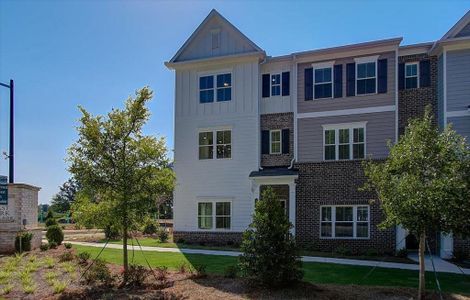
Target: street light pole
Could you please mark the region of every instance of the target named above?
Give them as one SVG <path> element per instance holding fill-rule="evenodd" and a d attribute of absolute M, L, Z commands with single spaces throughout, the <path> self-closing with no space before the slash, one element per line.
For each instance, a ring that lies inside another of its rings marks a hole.
<path fill-rule="evenodd" d="M 4 87 L 9 88 L 10 92 L 10 116 L 9 137 L 9 152 L 8 156 L 9 162 L 9 183 L 14 183 L 14 82 L 11 78 L 10 80 L 10 84 L 5 84 L 0 82 L 0 86 Z"/>

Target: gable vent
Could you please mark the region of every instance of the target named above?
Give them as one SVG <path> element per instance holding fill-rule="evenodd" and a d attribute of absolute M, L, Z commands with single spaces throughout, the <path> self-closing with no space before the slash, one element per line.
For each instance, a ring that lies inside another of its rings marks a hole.
<path fill-rule="evenodd" d="M 220 46 L 220 30 L 218 29 L 214 30 L 212 30 L 211 33 L 212 49 L 218 49 Z"/>

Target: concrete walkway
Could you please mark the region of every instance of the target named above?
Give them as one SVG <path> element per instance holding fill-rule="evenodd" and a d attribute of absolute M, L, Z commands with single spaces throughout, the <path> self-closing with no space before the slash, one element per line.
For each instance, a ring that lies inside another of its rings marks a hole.
<path fill-rule="evenodd" d="M 419 270 L 419 266 L 416 264 L 396 263 L 364 260 L 348 259 L 324 257 L 302 256 L 302 261 L 307 262 L 312 262 L 327 263 L 349 265 L 374 267 L 409 270 Z M 195 254 L 212 255 L 231 256 L 235 257 L 239 256 L 242 252 L 234 251 L 212 250 L 202 249 L 172 248 L 141 246 L 143 251 L 169 252 L 172 253 Z M 433 257 L 437 272 L 440 272 L 470 275 L 470 269 L 466 269 L 460 268 L 437 257 Z M 85 242 L 67 241 L 63 241 L 77 245 L 103 248 L 104 243 Z M 425 261 L 426 269 L 428 271 L 433 271 L 431 261 L 428 257 Z M 122 245 L 118 244 L 108 244 L 106 248 L 115 249 L 122 249 Z M 134 246 L 134 250 L 140 250 L 139 246 Z M 132 250 L 132 245 L 128 245 L 129 249 Z"/>

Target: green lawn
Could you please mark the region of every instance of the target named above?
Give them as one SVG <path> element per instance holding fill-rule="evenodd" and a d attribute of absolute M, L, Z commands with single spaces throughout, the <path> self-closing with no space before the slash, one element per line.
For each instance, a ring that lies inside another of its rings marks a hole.
<path fill-rule="evenodd" d="M 344 284 L 387 286 L 418 287 L 418 272 L 414 271 L 394 269 L 376 268 L 367 278 L 363 278 L 370 272 L 371 267 L 355 266 L 321 263 L 304 263 L 304 267 L 305 275 L 304 280 L 313 283 Z M 237 263 L 237 257 L 174 253 L 152 252 L 146 251 L 144 254 L 151 266 L 165 266 L 171 269 L 177 269 L 180 265 L 184 263 L 192 266 L 204 264 L 208 273 L 223 274 L 226 267 Z M 442 291 L 470 294 L 470 276 L 456 274 L 440 273 L 438 275 Z M 105 249 L 100 257 L 111 263 L 122 264 L 122 251 L 118 249 Z M 78 252 L 85 251 L 90 252 L 94 258 L 98 253 L 101 248 L 73 245 Z M 134 256 L 134 262 L 143 265 L 147 265 L 141 251 L 135 251 Z M 433 273 L 427 271 L 427 285 L 428 289 L 436 289 Z M 134 252 L 130 251 L 130 262 Z"/>

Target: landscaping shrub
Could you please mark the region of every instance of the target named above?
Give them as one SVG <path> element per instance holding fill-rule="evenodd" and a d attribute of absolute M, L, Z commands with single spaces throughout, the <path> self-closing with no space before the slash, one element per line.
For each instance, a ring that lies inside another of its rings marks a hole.
<path fill-rule="evenodd" d="M 161 243 L 165 243 L 167 242 L 169 237 L 168 232 L 164 229 L 166 228 L 160 228 L 158 231 L 158 237 Z"/>
<path fill-rule="evenodd" d="M 453 259 L 458 262 L 460 262 L 464 261 L 468 259 L 468 255 L 465 251 L 461 250 L 455 250 L 453 253 Z"/>
<path fill-rule="evenodd" d="M 30 251 L 31 249 L 31 247 L 32 233 L 23 231 L 18 233 L 15 239 L 15 251 L 17 252 Z"/>
<path fill-rule="evenodd" d="M 48 243 L 49 249 L 56 249 L 58 245 L 56 242 L 52 241 Z"/>
<path fill-rule="evenodd" d="M 336 248 L 334 252 L 335 253 L 339 255 L 346 256 L 350 256 L 351 254 L 351 250 L 345 246 L 340 246 Z"/>
<path fill-rule="evenodd" d="M 40 246 L 40 250 L 43 251 L 47 251 L 49 249 L 49 245 L 45 243 L 42 243 Z"/>
<path fill-rule="evenodd" d="M 51 219 L 46 219 L 45 223 L 46 227 L 49 227 L 54 225 L 58 225 L 57 221 L 53 218 L 49 218 Z"/>
<path fill-rule="evenodd" d="M 71 251 L 67 251 L 60 254 L 59 259 L 60 262 L 72 261 L 74 258 L 74 256 L 72 252 Z"/>
<path fill-rule="evenodd" d="M 91 254 L 89 252 L 83 251 L 85 252 L 81 252 L 77 254 L 78 263 L 81 265 L 87 265 L 88 263 L 89 258 L 90 260 Z"/>
<path fill-rule="evenodd" d="M 396 252 L 396 256 L 402 258 L 406 258 L 408 256 L 408 252 L 406 248 L 403 248 L 401 249 Z"/>
<path fill-rule="evenodd" d="M 113 279 L 105 261 L 101 259 L 95 259 L 92 266 L 90 267 L 83 277 L 88 284 L 94 282 L 98 282 L 106 284 L 110 284 L 113 280 Z"/>
<path fill-rule="evenodd" d="M 147 218 L 142 228 L 142 233 L 147 235 L 151 235 L 156 234 L 158 230 L 158 226 L 156 222 L 153 219 L 149 218 Z"/>
<path fill-rule="evenodd" d="M 143 285 L 147 276 L 148 276 L 150 271 L 146 268 L 142 266 L 138 265 L 131 264 L 129 265 L 128 274 L 127 273 L 128 277 L 127 285 L 134 287 L 139 287 Z"/>
<path fill-rule="evenodd" d="M 65 248 L 67 249 L 71 249 L 72 248 L 72 244 L 70 243 L 64 243 Z"/>
<path fill-rule="evenodd" d="M 175 242 L 179 244 L 184 244 L 185 242 L 186 241 L 182 238 L 180 238 Z"/>
<path fill-rule="evenodd" d="M 238 270 L 237 266 L 227 266 L 224 271 L 224 277 L 227 278 L 236 278 L 237 276 Z"/>
<path fill-rule="evenodd" d="M 370 248 L 371 249 L 367 249 L 366 254 L 366 256 L 372 256 L 370 257 L 378 256 L 378 251 L 376 249 Z"/>
<path fill-rule="evenodd" d="M 46 233 L 46 237 L 49 243 L 54 242 L 58 245 L 60 245 L 62 242 L 64 238 L 63 230 L 62 230 L 60 226 L 56 225 L 51 225 L 53 226 L 49 226 Z"/>
<path fill-rule="evenodd" d="M 269 188 L 264 191 L 260 200 L 256 202 L 253 220 L 248 229 L 244 232 L 241 247 L 242 254 L 239 259 L 239 267 L 243 274 L 265 285 L 274 286 L 284 286 L 294 282 L 299 281 L 303 278 L 302 263 L 295 240 L 290 230 L 293 226 L 289 221 L 273 189 Z"/>
<path fill-rule="evenodd" d="M 105 238 L 107 239 L 116 240 L 120 238 L 120 233 L 118 229 L 116 226 L 108 225 L 104 228 Z"/>

